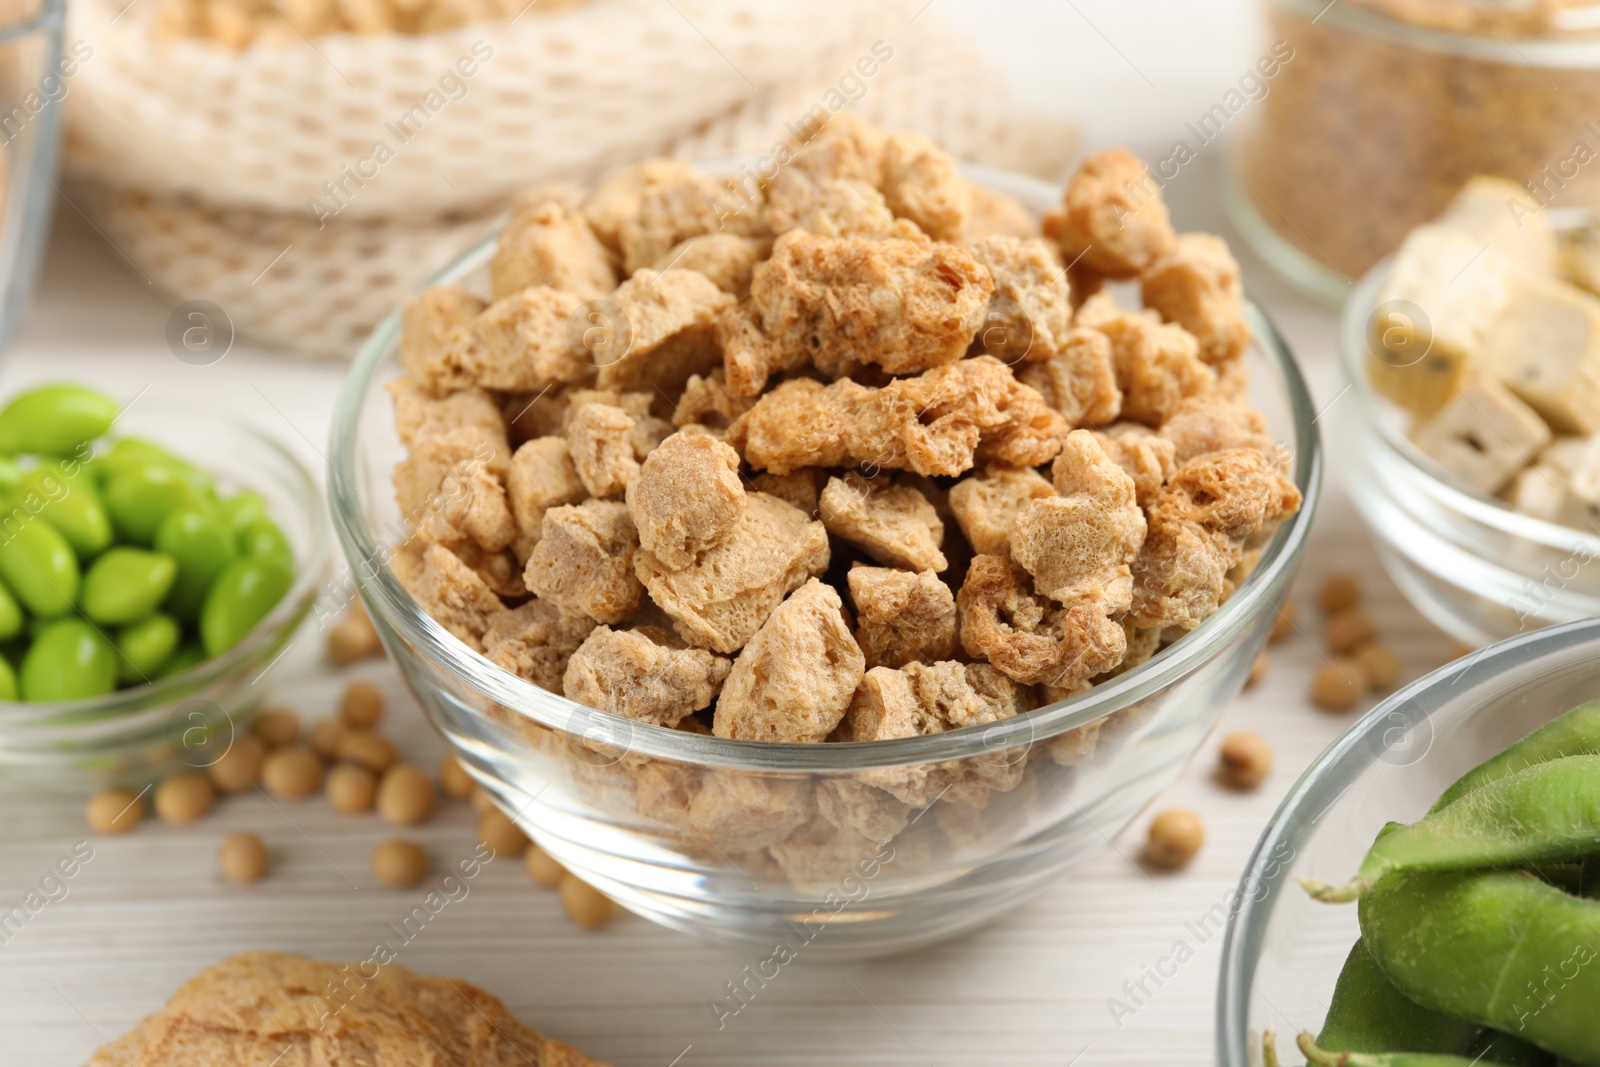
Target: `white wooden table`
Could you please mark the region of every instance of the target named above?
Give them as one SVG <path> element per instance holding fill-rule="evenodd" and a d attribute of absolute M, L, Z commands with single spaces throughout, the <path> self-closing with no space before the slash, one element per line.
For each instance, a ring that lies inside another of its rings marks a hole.
<path fill-rule="evenodd" d="M 495 992 L 529 1023 L 620 1067 L 795 1067 L 815 1064 L 1130 1065 L 1210 1063 L 1220 936 L 1198 937 L 1191 925 L 1229 893 L 1262 827 L 1296 776 L 1351 720 L 1310 710 L 1304 692 L 1321 654 L 1308 640 L 1294 636 L 1274 650 L 1267 680 L 1228 709 L 1221 728 L 1256 730 L 1277 747 L 1278 765 L 1263 789 L 1240 796 L 1211 783 L 1215 737 L 1161 803 L 1195 807 L 1208 821 L 1209 841 L 1194 866 L 1179 875 L 1150 877 L 1131 862 L 1145 829 L 1139 821 L 1102 854 L 1002 922 L 962 940 L 906 957 L 839 965 L 795 964 L 720 1031 L 709 1004 L 757 953 L 709 947 L 628 916 L 598 934 L 568 923 L 554 894 L 534 887 L 517 863 L 495 862 L 400 952 L 399 962 L 422 971 L 460 975 Z M 374 817 L 338 817 L 321 798 L 276 808 L 259 795 L 226 801 L 208 820 L 187 829 L 148 824 L 126 839 L 91 839 L 95 857 L 22 929 L 0 935 L 0 1062 L 31 1067 L 76 1067 L 104 1039 L 124 1031 L 199 968 L 235 951 L 256 948 L 303 952 L 335 959 L 363 959 L 422 895 L 375 886 L 367 856 L 388 829 Z M 172 358 L 162 337 L 174 300 L 149 290 L 69 207 L 62 206 L 33 320 L 0 372 L 0 396 L 39 379 L 68 377 L 94 382 L 121 396 L 202 396 L 287 432 L 318 465 L 342 368 L 283 361 L 240 345 L 217 365 L 197 369 Z M 1417 616 L 1386 581 L 1333 472 L 1301 587 L 1336 568 L 1369 576 L 1370 607 L 1411 678 L 1444 661 L 1452 643 Z M 79 800 L 0 787 L 0 913 L 20 902 L 57 860 L 87 836 Z M 432 762 L 440 746 L 390 667 L 379 661 L 339 675 L 320 664 L 315 641 L 302 640 L 281 665 L 281 698 L 312 720 L 329 712 L 348 677 L 371 677 L 391 698 L 391 731 L 411 758 Z M 1331 315 L 1286 292 L 1247 261 L 1247 284 L 1274 314 L 1301 357 L 1321 403 L 1338 402 Z M 227 885 L 216 874 L 215 846 L 228 831 L 254 829 L 272 845 L 276 869 L 267 881 L 251 889 Z M 1183 227 L 1227 230 L 1216 216 L 1212 158 L 1168 192 Z M 470 850 L 471 812 L 456 804 L 417 834 L 441 867 Z M 1123 987 L 1175 952 L 1181 941 L 1194 956 L 1130 1013 L 1113 1011 L 1112 998 L 1134 1005 Z M 1302 628 L 1314 635 L 1319 621 L 1302 596 Z M 1290 1033 L 1307 1020 L 1282 1020 Z M 1146 147 L 1163 148 L 1158 130 Z"/>

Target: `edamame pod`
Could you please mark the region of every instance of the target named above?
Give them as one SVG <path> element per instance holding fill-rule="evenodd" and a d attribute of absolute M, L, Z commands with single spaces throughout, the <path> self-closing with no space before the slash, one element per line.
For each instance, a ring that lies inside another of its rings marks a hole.
<path fill-rule="evenodd" d="M 1533 765 L 1485 785 L 1413 824 L 1385 829 L 1369 851 L 1356 878 L 1342 888 L 1307 886 L 1318 899 L 1331 902 L 1346 901 L 1360 895 L 1394 872 L 1406 870 L 1457 870 L 1578 861 L 1600 850 L 1600 755 L 1568 756 Z"/>
<path fill-rule="evenodd" d="M 207 506 L 206 498 L 189 481 L 170 468 L 154 464 L 145 464 L 114 475 L 107 481 L 104 494 L 105 506 L 117 531 L 129 542 L 143 546 L 153 545 L 155 533 L 164 519 L 176 510 L 204 510 Z"/>
<path fill-rule="evenodd" d="M 1466 1052 L 1468 1057 L 1482 1064 L 1494 1064 L 1503 1067 L 1555 1067 L 1554 1057 L 1535 1046 L 1512 1035 L 1491 1029 L 1485 1029 Z"/>
<path fill-rule="evenodd" d="M 99 392 L 72 384 L 55 384 L 32 389 L 17 396 L 0 411 L 0 453 L 68 455 L 80 444 L 105 435 L 118 414 L 118 406 L 115 400 Z"/>
<path fill-rule="evenodd" d="M 44 702 L 75 700 L 101 696 L 114 691 L 116 680 L 116 655 L 111 643 L 90 624 L 75 617 L 56 621 L 43 629 L 31 645 L 22 662 L 19 681 L 20 694 L 23 701 Z"/>
<path fill-rule="evenodd" d="M 1302 1032 L 1296 1042 L 1311 1067 L 1472 1067 L 1479 1062 L 1468 1057 L 1445 1054 L 1413 1053 L 1369 1053 L 1331 1052 L 1320 1047 L 1309 1032 Z"/>
<path fill-rule="evenodd" d="M 1596 1026 L 1596 1005 L 1600 1003 L 1600 903 L 1573 897 L 1523 872 L 1499 871 L 1400 872 L 1386 878 L 1360 899 L 1360 924 L 1374 959 L 1393 983 L 1418 1004 L 1507 1032 L 1583 1067 L 1600 1067 L 1600 1026 Z"/>
<path fill-rule="evenodd" d="M 1484 785 L 1542 762 L 1573 755 L 1600 754 L 1600 701 L 1594 701 L 1572 709 L 1462 776 L 1441 795 L 1429 811 L 1437 811 Z"/>
<path fill-rule="evenodd" d="M 154 679 L 177 649 L 181 639 L 181 630 L 177 621 L 168 615 L 156 613 L 122 628 L 115 634 L 113 642 L 117 651 L 117 676 L 119 683 L 126 685 L 145 683 Z"/>
<path fill-rule="evenodd" d="M 82 609 L 85 616 L 93 622 L 107 626 L 117 626 L 134 622 L 153 613 L 166 597 L 173 586 L 177 571 L 175 561 L 166 554 L 118 546 L 107 551 L 91 565 L 83 580 Z"/>
<path fill-rule="evenodd" d="M 274 560 L 247 558 L 234 561 L 219 574 L 207 595 L 200 614 L 199 625 L 201 641 L 207 656 L 217 656 L 234 646 L 256 627 L 282 598 L 293 584 L 293 573 L 285 566 Z"/>
<path fill-rule="evenodd" d="M 70 545 L 52 525 L 35 517 L 15 522 L 8 518 L 0 524 L 0 577 L 28 611 L 39 619 L 53 619 L 71 610 L 78 593 L 81 577 L 77 559 Z"/>
<path fill-rule="evenodd" d="M 43 465 L 26 473 L 8 496 L 13 507 L 20 506 L 46 520 L 63 535 L 80 559 L 87 560 L 107 548 L 112 542 L 111 523 L 93 482 L 74 461 L 58 461 Z M 68 468 L 75 472 L 68 476 Z"/>
<path fill-rule="evenodd" d="M 157 531 L 153 547 L 173 558 L 177 565 L 177 576 L 166 603 L 166 608 L 180 618 L 189 621 L 197 620 L 207 592 L 216 578 L 235 557 L 235 539 L 231 530 L 220 516 L 207 510 L 185 509 L 168 514 Z"/>
<path fill-rule="evenodd" d="M 1356 941 L 1337 980 L 1326 1019 L 1316 1041 L 1322 1049 L 1339 1052 L 1399 1052 L 1466 1054 L 1480 1030 L 1479 1025 L 1422 1007 L 1401 993 L 1379 968 L 1362 940 Z"/>

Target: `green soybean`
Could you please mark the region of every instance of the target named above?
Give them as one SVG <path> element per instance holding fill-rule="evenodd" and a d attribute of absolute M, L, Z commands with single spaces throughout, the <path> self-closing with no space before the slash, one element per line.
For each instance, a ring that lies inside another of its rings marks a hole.
<path fill-rule="evenodd" d="M 215 487 L 210 475 L 195 465 L 159 445 L 139 438 L 119 438 L 108 451 L 93 460 L 93 468 L 103 485 L 116 477 L 135 469 L 153 465 L 168 469 L 186 481 L 208 500 L 215 496 Z"/>
<path fill-rule="evenodd" d="M 291 568 L 294 562 L 294 554 L 286 536 L 278 525 L 269 519 L 263 518 L 254 521 L 239 532 L 237 546 L 240 555 L 244 557 L 275 560 Z"/>
<path fill-rule="evenodd" d="M 265 499 L 255 492 L 243 491 L 226 498 L 219 503 L 218 510 L 236 534 L 242 535 L 245 530 L 257 521 L 268 519 L 268 511 Z"/>
<path fill-rule="evenodd" d="M 0 491 L 9 490 L 20 482 L 24 474 L 24 470 L 14 459 L 4 456 L 0 456 Z"/>
<path fill-rule="evenodd" d="M 0 454 L 68 454 L 81 444 L 104 435 L 109 429 L 118 414 L 118 406 L 115 400 L 99 392 L 72 384 L 57 384 L 32 389 L 17 396 L 0 411 Z"/>
<path fill-rule="evenodd" d="M 1600 1003 L 1600 903 L 1574 897 L 1521 871 L 1402 871 L 1384 879 L 1360 899 L 1360 922 L 1364 937 L 1376 962 L 1395 985 L 1419 1004 L 1516 1035 L 1557 1056 L 1590 1067 L 1600 1064 L 1600 1027 L 1595 1024 L 1595 1005 Z"/>
<path fill-rule="evenodd" d="M 20 506 L 46 520 L 59 531 L 82 560 L 92 558 L 111 544 L 113 535 L 110 520 L 92 480 L 75 460 L 49 462 L 26 473 L 8 495 L 13 507 Z"/>
<path fill-rule="evenodd" d="M 164 519 L 155 535 L 154 547 L 173 558 L 177 565 L 177 576 L 165 605 L 167 609 L 181 619 L 191 622 L 198 619 L 206 594 L 217 576 L 235 557 L 235 538 L 220 516 L 208 510 L 184 510 L 174 511 Z"/>
<path fill-rule="evenodd" d="M 91 565 L 83 580 L 82 611 L 92 621 L 102 625 L 115 626 L 134 622 L 154 612 L 168 595 L 176 579 L 177 567 L 173 558 L 163 553 L 118 546 L 107 551 Z"/>
<path fill-rule="evenodd" d="M 0 582 L 0 641 L 7 641 L 23 633 L 26 621 L 21 605 L 5 585 Z"/>
<path fill-rule="evenodd" d="M 1481 1028 L 1475 1024 L 1422 1007 L 1400 992 L 1378 967 L 1363 940 L 1356 941 L 1337 980 L 1326 1018 L 1316 1044 L 1330 1051 L 1375 1053 L 1396 1052 L 1465 1054 Z"/>
<path fill-rule="evenodd" d="M 1369 851 L 1356 878 L 1344 888 L 1315 890 L 1314 895 L 1329 901 L 1347 900 L 1368 890 L 1393 872 L 1408 870 L 1454 870 L 1577 862 L 1600 850 L 1600 755 L 1567 756 L 1537 764 L 1493 780 L 1411 825 L 1386 828 Z"/>
<path fill-rule="evenodd" d="M 157 530 L 168 515 L 178 510 L 201 510 L 207 507 L 206 497 L 180 474 L 165 466 L 146 464 L 112 475 L 105 485 L 104 501 L 116 530 L 126 541 L 143 546 L 152 545 Z"/>
<path fill-rule="evenodd" d="M 227 566 L 216 579 L 207 595 L 200 614 L 199 627 L 202 644 L 208 656 L 216 656 L 233 647 L 258 625 L 287 592 L 293 583 L 293 576 L 288 567 L 274 560 L 248 558 L 236 560 Z"/>
<path fill-rule="evenodd" d="M 1600 754 L 1600 701 L 1594 701 L 1573 709 L 1528 735 L 1496 756 L 1479 765 L 1451 785 L 1438 799 L 1431 810 L 1436 811 L 1452 804 L 1467 794 L 1489 783 L 1542 762 L 1573 755 Z"/>
<path fill-rule="evenodd" d="M 76 555 L 61 533 L 48 523 L 33 516 L 19 522 L 8 516 L 0 525 L 0 579 L 31 614 L 42 619 L 53 619 L 71 610 L 78 594 L 81 576 Z"/>
<path fill-rule="evenodd" d="M 38 702 L 74 700 L 103 696 L 113 691 L 116 683 L 116 653 L 110 642 L 90 624 L 79 618 L 66 618 L 52 623 L 39 634 L 24 656 L 20 671 L 19 690 L 23 701 Z"/>
<path fill-rule="evenodd" d="M 181 640 L 181 628 L 177 620 L 168 615 L 157 613 L 123 627 L 114 634 L 113 643 L 118 654 L 117 665 L 118 683 L 125 685 L 140 684 L 152 680 L 173 655 Z"/>
<path fill-rule="evenodd" d="M 186 671 L 198 665 L 206 659 L 206 653 L 197 641 L 191 641 L 181 646 L 159 669 L 152 680 L 159 680 L 171 677 Z"/>

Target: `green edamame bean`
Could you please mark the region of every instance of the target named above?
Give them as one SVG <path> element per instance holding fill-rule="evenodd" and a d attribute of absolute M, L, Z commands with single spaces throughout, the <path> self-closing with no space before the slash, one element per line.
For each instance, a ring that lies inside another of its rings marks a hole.
<path fill-rule="evenodd" d="M 1459 779 L 1440 796 L 1430 811 L 1436 811 L 1491 782 L 1539 763 L 1574 755 L 1600 754 L 1600 700 L 1574 708 L 1478 766 Z"/>
<path fill-rule="evenodd" d="M 170 468 L 154 464 L 145 464 L 114 475 L 107 482 L 104 493 L 104 502 L 117 532 L 128 542 L 142 546 L 150 546 L 162 521 L 175 510 L 204 510 L 207 506 L 206 498 L 187 480 Z"/>
<path fill-rule="evenodd" d="M 1314 890 L 1313 895 L 1328 901 L 1348 900 L 1367 891 L 1392 872 L 1410 870 L 1457 870 L 1573 862 L 1600 851 L 1600 755 L 1568 756 L 1537 764 L 1495 780 L 1410 825 L 1387 828 L 1370 849 L 1356 878 L 1344 888 Z"/>
<path fill-rule="evenodd" d="M 1416 1003 L 1516 1035 L 1555 1055 L 1591 1067 L 1600 1063 L 1600 1027 L 1595 1024 L 1595 1005 L 1600 1002 L 1600 903 L 1573 897 L 1521 871 L 1401 871 L 1385 879 L 1361 898 L 1359 914 L 1363 936 L 1375 960 L 1393 983 Z"/>
<path fill-rule="evenodd" d="M 262 518 L 254 521 L 239 532 L 237 546 L 239 553 L 243 557 L 274 560 L 292 568 L 294 560 L 294 554 L 286 536 L 271 519 Z"/>
<path fill-rule="evenodd" d="M 26 622 L 22 607 L 7 587 L 0 583 L 0 641 L 6 641 L 16 637 L 23 632 Z"/>
<path fill-rule="evenodd" d="M 143 439 L 130 437 L 118 439 L 107 452 L 93 460 L 93 467 L 103 486 L 114 478 L 131 470 L 150 465 L 160 466 L 170 470 L 192 485 L 204 497 L 211 500 L 215 495 L 215 487 L 211 476 L 201 468 L 158 445 Z"/>
<path fill-rule="evenodd" d="M 68 542 L 52 525 L 36 518 L 16 522 L 8 516 L 0 525 L 0 579 L 31 614 L 42 619 L 53 619 L 71 610 L 78 593 L 81 577 L 77 558 Z"/>
<path fill-rule="evenodd" d="M 20 482 L 24 473 L 23 468 L 13 459 L 0 455 L 0 491 L 9 490 Z"/>
<path fill-rule="evenodd" d="M 7 701 L 15 701 L 18 697 L 18 686 L 16 674 L 11 664 L 7 659 L 0 657 L 0 700 Z"/>
<path fill-rule="evenodd" d="M 17 396 L 0 411 L 0 452 L 8 454 L 69 454 L 80 444 L 105 435 L 118 414 L 117 402 L 104 394 L 73 384 L 57 384 L 32 389 Z"/>
<path fill-rule="evenodd" d="M 1472 1067 L 1477 1062 L 1467 1057 L 1447 1054 L 1425 1053 L 1367 1053 L 1333 1052 L 1320 1047 L 1309 1032 L 1302 1032 L 1296 1042 L 1311 1067 Z"/>
<path fill-rule="evenodd" d="M 116 547 L 107 551 L 91 565 L 83 580 L 82 609 L 87 618 L 100 625 L 115 626 L 134 622 L 154 612 L 170 592 L 177 574 L 177 566 L 172 557 L 161 553 L 126 547 Z"/>
<path fill-rule="evenodd" d="M 217 576 L 235 557 L 235 540 L 231 530 L 218 514 L 208 511 L 186 509 L 172 512 L 162 522 L 155 535 L 154 548 L 172 557 L 177 563 L 177 576 L 166 603 L 166 609 L 185 621 L 197 620 L 207 592 Z"/>
<path fill-rule="evenodd" d="M 201 641 L 207 656 L 216 656 L 234 646 L 255 628 L 282 598 L 293 584 L 293 576 L 289 568 L 274 560 L 246 558 L 235 560 L 220 573 L 208 592 L 200 614 L 199 625 Z"/>
<path fill-rule="evenodd" d="M 118 683 L 126 685 L 145 683 L 153 679 L 176 651 L 181 640 L 181 628 L 176 620 L 168 615 L 157 613 L 123 627 L 114 635 L 113 642 L 118 654 L 117 667 Z"/>
<path fill-rule="evenodd" d="M 75 617 L 56 621 L 45 628 L 34 641 L 24 657 L 20 671 L 19 690 L 23 701 L 38 702 L 74 700 L 102 696 L 113 691 L 116 683 L 116 653 L 110 642 L 89 623 Z"/>
<path fill-rule="evenodd" d="M 255 522 L 268 518 L 268 508 L 264 498 L 252 491 L 242 491 L 222 500 L 218 506 L 219 511 L 235 533 L 240 535 Z"/>
<path fill-rule="evenodd" d="M 1401 993 L 1377 966 L 1363 940 L 1356 941 L 1337 980 L 1326 1019 L 1315 1041 L 1322 1048 L 1333 1052 L 1466 1054 L 1480 1028 L 1476 1024 L 1422 1007 Z"/>
<path fill-rule="evenodd" d="M 92 480 L 74 459 L 47 463 L 24 474 L 8 496 L 13 509 L 20 507 L 45 519 L 61 533 L 81 559 L 90 559 L 112 543 L 111 523 Z"/>
<path fill-rule="evenodd" d="M 198 665 L 206 659 L 205 651 L 197 641 L 191 641 L 183 645 L 162 665 L 154 676 L 153 680 L 165 679 L 186 671 Z"/>

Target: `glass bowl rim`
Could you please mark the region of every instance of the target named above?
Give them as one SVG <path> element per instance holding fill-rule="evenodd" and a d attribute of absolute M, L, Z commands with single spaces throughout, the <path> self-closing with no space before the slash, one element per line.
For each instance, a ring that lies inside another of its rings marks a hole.
<path fill-rule="evenodd" d="M 1274 6 L 1311 16 L 1311 23 L 1325 21 L 1346 30 L 1381 37 L 1409 47 L 1519 67 L 1537 68 L 1600 68 L 1600 37 L 1600 0 L 1564 10 L 1583 13 L 1564 16 L 1571 28 L 1521 35 L 1503 36 L 1498 32 L 1477 33 L 1413 23 L 1366 6 L 1326 0 L 1270 0 Z"/>
<path fill-rule="evenodd" d="M 1442 706 L 1499 674 L 1505 667 L 1533 662 L 1572 647 L 1600 644 L 1600 620 L 1597 616 L 1519 634 L 1439 667 L 1387 697 L 1338 737 L 1305 770 L 1275 810 L 1246 863 L 1225 932 L 1216 998 L 1216 1051 L 1219 1065 L 1252 1064 L 1248 989 L 1240 987 L 1254 984 L 1246 976 L 1246 956 L 1270 923 L 1274 909 L 1263 907 L 1275 895 L 1269 891 L 1258 898 L 1251 888 L 1283 886 L 1287 871 L 1280 863 L 1273 874 L 1266 873 L 1282 846 L 1337 805 L 1350 779 L 1380 759 L 1384 734 L 1395 729 L 1394 715 L 1402 708 L 1412 728 L 1424 719 L 1431 720 Z"/>
<path fill-rule="evenodd" d="M 1077 695 L 1000 722 L 918 737 L 849 744 L 812 744 L 735 740 L 655 727 L 572 702 L 509 673 L 468 648 L 422 610 L 394 577 L 384 550 L 369 535 L 367 511 L 356 489 L 356 440 L 365 396 L 399 335 L 399 308 L 392 309 L 362 346 L 340 393 L 331 432 L 328 485 L 334 526 L 347 559 L 364 561 L 352 569 L 363 597 L 386 620 L 396 620 L 402 640 L 467 689 L 547 727 L 625 748 L 631 754 L 767 774 L 843 773 L 966 758 L 1043 741 L 1142 701 L 1193 671 L 1247 627 L 1261 603 L 1275 603 L 1303 552 L 1320 493 L 1323 465 L 1315 408 L 1295 359 L 1273 323 L 1256 304 L 1246 302 L 1251 327 L 1286 396 L 1294 432 L 1294 479 L 1304 498 L 1300 511 L 1280 526 L 1251 575 L 1209 619 L 1149 661 Z M 990 168 L 964 165 L 967 177 L 1035 206 L 1053 202 L 1060 190 L 1046 182 Z M 429 279 L 425 286 L 453 283 L 487 261 L 498 238 L 491 234 Z"/>
<path fill-rule="evenodd" d="M 1392 254 L 1375 265 L 1356 283 L 1340 314 L 1338 345 L 1341 367 L 1363 418 L 1389 457 L 1402 463 L 1407 474 L 1426 481 L 1427 490 L 1450 509 L 1496 531 L 1546 546 L 1570 550 L 1587 549 L 1591 555 L 1600 556 L 1600 534 L 1522 514 L 1505 502 L 1472 494 L 1441 477 L 1435 466 L 1381 409 L 1379 398 L 1370 383 L 1364 362 L 1369 350 L 1367 321 L 1377 304 L 1377 296 L 1392 267 Z"/>
<path fill-rule="evenodd" d="M 66 8 L 66 0 L 43 0 L 39 10 L 34 14 L 24 19 L 0 27 L 0 45 L 6 44 L 23 37 L 42 31 L 58 31 L 64 27 Z"/>
<path fill-rule="evenodd" d="M 107 696 L 46 703 L 0 701 L 0 729 L 15 727 L 72 729 L 127 717 L 129 724 L 138 722 L 135 713 L 166 704 L 168 696 L 186 694 L 221 681 L 238 669 L 263 643 L 270 642 L 284 624 L 298 617 L 302 605 L 321 583 L 332 547 L 323 498 L 312 469 L 283 444 L 283 439 L 252 420 L 219 405 L 169 400 L 150 400 L 147 405 L 194 415 L 201 412 L 212 418 L 225 416 L 231 426 L 277 455 L 307 491 L 297 494 L 310 532 L 304 555 L 296 560 L 295 581 L 269 614 L 238 644 L 222 654 L 172 676 L 113 692 Z"/>

